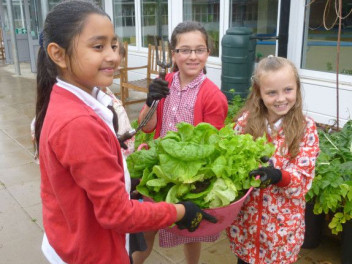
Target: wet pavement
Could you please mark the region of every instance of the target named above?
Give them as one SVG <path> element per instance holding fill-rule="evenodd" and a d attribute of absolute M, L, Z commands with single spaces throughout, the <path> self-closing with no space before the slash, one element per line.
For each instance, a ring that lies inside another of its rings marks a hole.
<path fill-rule="evenodd" d="M 30 72 L 30 65 L 25 63 L 21 64 L 21 76 L 17 76 L 14 72 L 14 65 L 5 65 L 0 59 L 0 264 L 43 264 L 48 263 L 42 254 L 40 250 L 43 232 L 40 193 L 40 177 L 39 168 L 34 159 L 33 148 L 30 131 L 30 124 L 35 112 L 35 74 Z M 302 249 L 297 263 L 302 264 L 312 263 L 317 264 L 340 264 L 340 249 L 339 240 L 335 237 L 325 235 L 317 249 Z M 223 234 L 215 243 L 203 243 L 200 264 L 215 264 L 219 263 L 232 264 L 237 264 L 236 257 L 231 253 L 226 236 Z M 185 263 L 182 246 L 166 249 L 159 248 L 157 240 L 153 252 L 144 264 L 181 264 Z M 130 120 L 136 119 L 142 104 L 137 104 L 126 107 Z M 136 97 L 142 97 L 146 94 L 130 94 Z M 113 85 L 111 89 L 116 92 L 119 86 Z"/>

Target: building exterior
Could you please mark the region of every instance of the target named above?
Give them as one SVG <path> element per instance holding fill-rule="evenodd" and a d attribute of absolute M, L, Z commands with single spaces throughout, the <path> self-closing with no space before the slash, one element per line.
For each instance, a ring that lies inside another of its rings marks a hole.
<path fill-rule="evenodd" d="M 173 28 L 180 22 L 188 20 L 195 20 L 201 22 L 207 30 L 212 41 L 211 55 L 207 64 L 208 77 L 220 87 L 222 66 L 221 59 L 222 50 L 221 39 L 226 34 L 226 30 L 232 27 L 248 27 L 258 39 L 255 53 L 256 61 L 270 54 L 284 56 L 294 62 L 300 73 L 304 95 L 304 108 L 306 113 L 314 118 L 317 122 L 333 124 L 337 118 L 337 104 L 339 108 L 339 121 L 341 126 L 351 118 L 352 112 L 352 0 L 343 0 L 342 13 L 341 40 L 338 46 L 338 21 L 335 10 L 334 1 L 324 0 L 102 0 L 96 1 L 110 16 L 115 26 L 116 32 L 121 39 L 129 43 L 128 54 L 129 67 L 146 65 L 147 57 L 147 47 L 149 43 L 153 43 L 155 34 L 166 40 L 170 38 Z M 49 10 L 59 1 L 55 0 L 12 0 L 13 16 L 18 44 L 19 56 L 22 61 L 30 61 L 35 72 L 35 56 L 38 46 L 38 35 L 42 28 L 43 19 Z M 7 62 L 11 64 L 11 41 L 8 34 L 9 28 L 7 0 L 0 0 L 1 27 L 4 33 Z M 339 47 L 339 61 L 338 90 L 336 82 L 337 76 L 336 71 L 337 51 Z M 136 71 L 129 78 L 134 79 L 145 72 Z"/>

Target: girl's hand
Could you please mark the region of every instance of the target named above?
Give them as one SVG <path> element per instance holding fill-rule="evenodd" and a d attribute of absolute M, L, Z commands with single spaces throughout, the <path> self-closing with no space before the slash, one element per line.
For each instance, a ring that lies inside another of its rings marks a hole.
<path fill-rule="evenodd" d="M 147 98 L 146 103 L 149 108 L 154 100 L 159 100 L 166 97 L 168 95 L 169 95 L 168 81 L 163 80 L 159 78 L 155 79 L 154 79 L 150 85 L 149 84 Z"/>
<path fill-rule="evenodd" d="M 261 183 L 260 187 L 263 188 L 264 188 L 271 184 L 276 184 L 280 182 L 282 178 L 282 172 L 278 169 L 275 168 L 271 166 L 267 166 L 269 167 L 261 167 L 257 169 L 253 170 L 249 172 L 249 176 L 254 176 L 254 177 L 259 175 L 260 177 Z"/>
<path fill-rule="evenodd" d="M 195 204 L 193 202 L 187 201 L 178 203 L 184 205 L 185 209 L 185 213 L 183 218 L 180 221 L 176 222 L 176 226 L 177 225 L 179 229 L 186 229 L 190 232 L 192 232 L 196 230 L 199 226 L 202 220 L 206 220 L 212 223 L 216 223 L 218 221 L 217 220 L 214 216 L 210 215 L 202 210 Z"/>

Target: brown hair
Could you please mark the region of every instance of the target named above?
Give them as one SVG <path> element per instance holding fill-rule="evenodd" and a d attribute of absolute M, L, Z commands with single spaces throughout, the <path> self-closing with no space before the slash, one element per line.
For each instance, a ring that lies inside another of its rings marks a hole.
<path fill-rule="evenodd" d="M 268 132 L 265 120 L 266 120 L 268 111 L 261 97 L 260 90 L 260 78 L 262 74 L 271 71 L 276 71 L 288 65 L 293 71 L 296 80 L 297 88 L 296 103 L 285 116 L 282 123 L 285 137 L 285 145 L 288 149 L 288 151 L 292 158 L 296 157 L 299 152 L 299 144 L 304 134 L 306 122 L 303 113 L 301 86 L 298 72 L 294 64 L 285 58 L 271 56 L 266 58 L 265 58 L 259 62 L 252 78 L 252 89 L 244 106 L 236 117 L 236 121 L 243 113 L 248 113 L 248 119 L 247 117 L 244 133 L 249 133 L 255 138 L 262 136 Z"/>
<path fill-rule="evenodd" d="M 209 39 L 208 34 L 206 30 L 203 25 L 199 22 L 193 21 L 185 21 L 178 24 L 173 31 L 171 36 L 171 40 L 170 47 L 172 51 L 176 49 L 177 44 L 179 40 L 179 37 L 181 34 L 195 31 L 199 31 L 203 36 L 206 44 L 207 49 L 209 50 Z M 179 69 L 176 63 L 173 66 L 173 72 L 177 72 Z M 206 74 L 206 67 L 205 66 L 202 73 Z"/>

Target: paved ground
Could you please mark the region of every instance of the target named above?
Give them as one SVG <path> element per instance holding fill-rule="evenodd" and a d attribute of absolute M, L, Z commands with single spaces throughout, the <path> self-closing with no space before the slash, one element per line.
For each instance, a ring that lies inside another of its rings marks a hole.
<path fill-rule="evenodd" d="M 30 123 L 34 115 L 35 93 L 35 75 L 29 71 L 29 64 L 21 64 L 22 76 L 15 76 L 13 65 L 6 65 L 0 61 L 0 264 L 43 264 L 47 263 L 40 250 L 43 231 L 41 212 L 40 187 L 40 176 L 39 169 L 33 158 L 33 149 L 30 134 Z M 317 264 L 340 263 L 339 244 L 337 239 L 325 235 L 319 247 L 313 250 L 301 250 L 300 258 L 297 263 L 304 264 L 312 263 Z M 200 263 L 205 264 L 215 264 L 219 263 L 234 264 L 238 262 L 230 251 L 226 237 L 222 234 L 221 238 L 215 243 L 204 243 Z M 169 249 L 162 249 L 156 246 L 146 264 L 181 264 L 185 263 L 181 247 Z M 141 105 L 135 105 L 127 108 L 131 120 L 136 118 Z"/>

